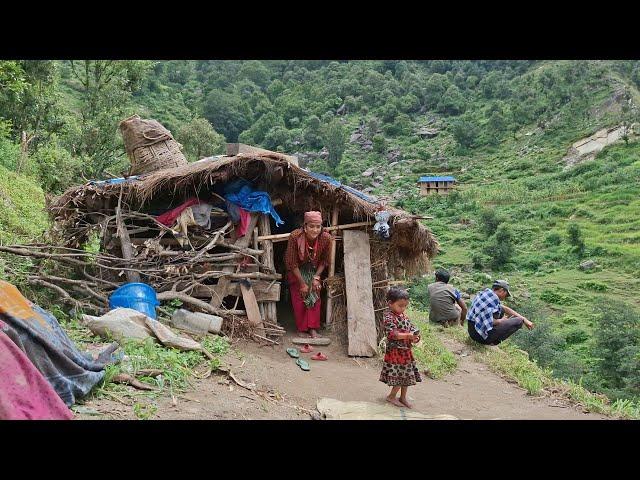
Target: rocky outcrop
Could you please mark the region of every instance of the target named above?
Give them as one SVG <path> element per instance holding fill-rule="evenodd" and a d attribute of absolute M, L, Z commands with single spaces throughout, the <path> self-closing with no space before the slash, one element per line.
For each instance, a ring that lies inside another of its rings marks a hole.
<path fill-rule="evenodd" d="M 566 165 L 565 169 L 569 168 L 581 162 L 595 158 L 598 153 L 607 146 L 612 144 L 622 139 L 624 135 L 626 127 L 621 125 L 615 127 L 602 129 L 590 136 L 574 143 L 569 149 L 567 153 L 562 160 Z M 633 134 L 633 128 L 631 128 L 629 134 Z"/>
<path fill-rule="evenodd" d="M 435 128 L 424 127 L 420 127 L 416 132 L 416 134 L 422 138 L 432 138 L 436 137 L 439 133 L 439 130 Z"/>

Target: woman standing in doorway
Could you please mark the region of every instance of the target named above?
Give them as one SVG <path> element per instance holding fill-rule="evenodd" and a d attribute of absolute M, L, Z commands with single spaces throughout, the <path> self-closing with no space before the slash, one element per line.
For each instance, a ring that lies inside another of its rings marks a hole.
<path fill-rule="evenodd" d="M 330 248 L 332 239 L 331 235 L 323 230 L 321 211 L 309 211 L 304 214 L 304 223 L 302 228 L 294 230 L 289 237 L 285 260 L 293 310 L 298 332 L 309 333 L 312 338 L 318 337 L 317 331 L 320 327 L 321 311 L 320 293 L 322 286 L 321 277 L 322 273 L 328 265 Z"/>

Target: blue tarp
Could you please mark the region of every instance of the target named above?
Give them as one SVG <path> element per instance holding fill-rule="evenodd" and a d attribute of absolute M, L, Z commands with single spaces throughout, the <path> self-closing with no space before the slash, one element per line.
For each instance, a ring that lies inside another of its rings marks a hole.
<path fill-rule="evenodd" d="M 313 177 L 320 180 L 328 183 L 332 185 L 340 188 L 370 203 L 376 203 L 376 200 L 366 194 L 346 185 L 345 185 L 333 178 L 325 175 L 309 171 L 308 173 Z"/>
<path fill-rule="evenodd" d="M 272 205 L 269 194 L 263 191 L 254 190 L 251 184 L 247 181 L 242 179 L 238 179 L 224 186 L 224 198 L 248 211 L 270 214 L 275 221 L 277 226 L 284 223 Z"/>
<path fill-rule="evenodd" d="M 97 185 L 99 186 L 113 184 L 118 184 L 123 183 L 127 181 L 131 181 L 136 180 L 140 177 L 136 176 L 130 176 L 132 177 L 124 178 L 117 178 L 99 181 L 93 180 L 88 183 L 91 185 Z"/>

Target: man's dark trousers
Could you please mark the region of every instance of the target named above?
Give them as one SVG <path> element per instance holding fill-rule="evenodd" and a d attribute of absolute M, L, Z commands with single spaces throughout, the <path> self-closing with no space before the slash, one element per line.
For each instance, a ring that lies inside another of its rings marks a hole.
<path fill-rule="evenodd" d="M 522 317 L 516 316 L 502 319 L 499 325 L 494 325 L 493 329 L 488 332 L 487 339 L 482 338 L 476 330 L 473 322 L 468 321 L 468 331 L 471 338 L 476 342 L 487 345 L 497 345 L 506 339 L 522 327 L 524 320 Z"/>

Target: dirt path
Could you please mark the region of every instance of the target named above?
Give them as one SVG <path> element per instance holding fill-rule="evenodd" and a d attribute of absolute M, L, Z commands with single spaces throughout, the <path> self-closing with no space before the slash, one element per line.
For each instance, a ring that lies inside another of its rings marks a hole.
<path fill-rule="evenodd" d="M 161 419 L 311 419 L 309 411 L 316 411 L 316 401 L 324 396 L 344 401 L 382 402 L 389 388 L 377 380 L 380 368 L 378 359 L 355 359 L 347 357 L 342 347 L 334 341 L 330 347 L 319 347 L 330 359 L 325 362 L 309 361 L 312 371 L 304 373 L 284 351 L 290 344 L 290 337 L 283 337 L 283 346 L 261 347 L 251 342 L 235 345 L 240 355 L 227 354 L 226 361 L 239 380 L 256 384 L 258 388 L 266 393 L 260 396 L 241 387 L 219 375 L 195 382 L 195 390 L 177 398 L 175 407 L 168 396 L 157 400 L 157 411 L 152 418 Z M 464 345 L 449 338 L 442 338 L 447 347 L 458 354 L 458 370 L 438 381 L 424 377 L 422 382 L 408 391 L 417 411 L 430 415 L 449 414 L 461 419 L 605 419 L 602 415 L 586 413 L 562 400 L 528 395 L 525 390 L 491 372 L 487 366 L 474 360 Z M 102 417 L 78 415 L 78 418 L 96 418 L 135 419 L 132 407 L 107 399 L 90 401 L 86 406 L 104 413 Z"/>

